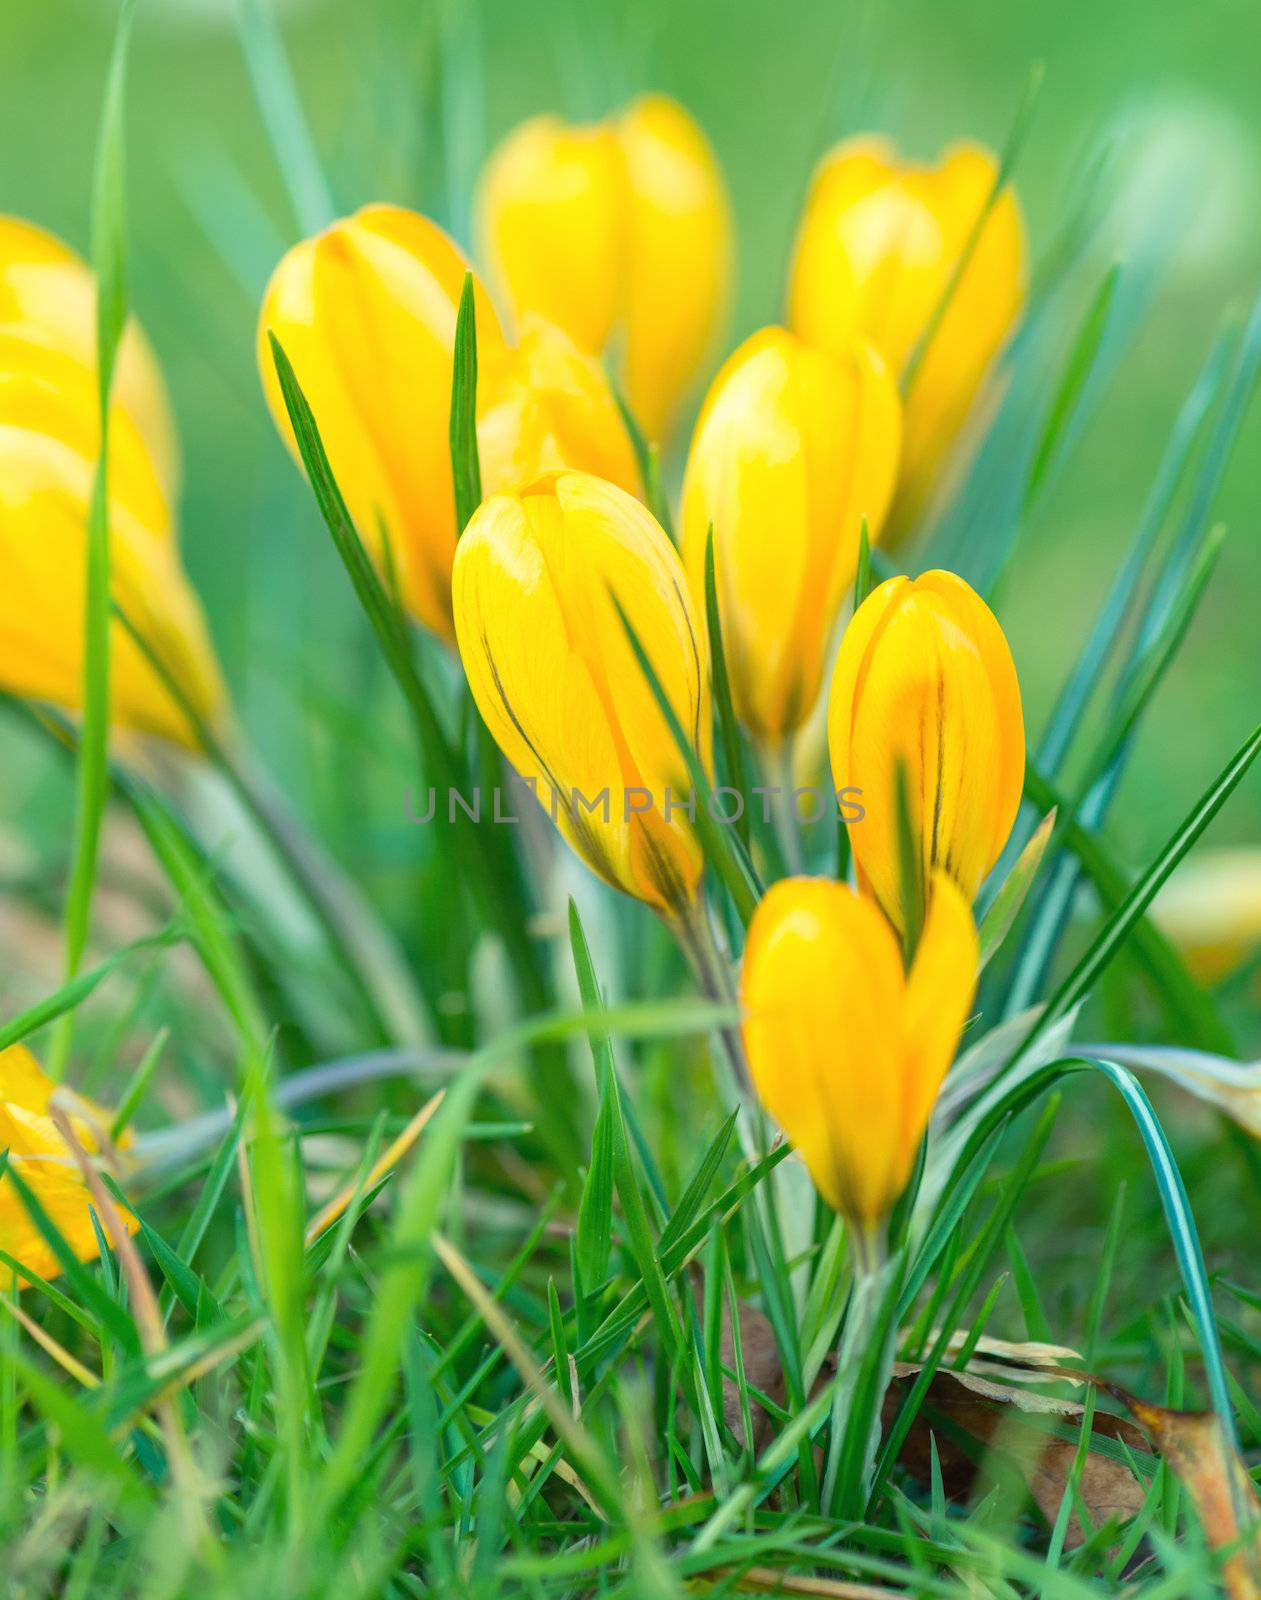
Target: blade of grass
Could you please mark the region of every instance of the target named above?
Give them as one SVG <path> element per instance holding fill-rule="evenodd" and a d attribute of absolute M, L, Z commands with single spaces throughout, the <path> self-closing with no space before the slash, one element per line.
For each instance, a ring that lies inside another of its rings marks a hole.
<path fill-rule="evenodd" d="M 449 429 L 449 439 L 455 495 L 457 533 L 461 535 L 483 498 L 476 424 L 478 368 L 476 321 L 473 273 L 469 271 L 465 275 L 456 322 Z"/>
<path fill-rule="evenodd" d="M 124 123 L 128 51 L 136 0 L 125 0 L 119 13 L 98 137 L 92 206 L 92 260 L 96 278 L 96 354 L 98 421 L 98 456 L 93 478 L 87 530 L 82 663 L 82 721 L 77 770 L 77 798 L 71 877 L 65 913 L 65 975 L 72 979 L 78 971 L 87 941 L 103 820 L 109 792 L 108 757 L 110 706 L 110 491 L 109 487 L 110 403 L 116 357 L 127 315 Z M 54 1081 L 62 1076 L 71 1041 L 72 1014 L 67 1012 L 54 1037 L 48 1065 Z"/>
<path fill-rule="evenodd" d="M 238 0 L 238 29 L 248 72 L 260 111 L 300 233 L 305 237 L 319 232 L 333 220 L 335 212 L 331 194 L 322 171 L 270 0 Z"/>
<path fill-rule="evenodd" d="M 735 825 L 746 851 L 750 850 L 750 838 L 747 801 L 748 792 L 739 727 L 735 713 L 726 661 L 717 591 L 712 523 L 707 532 L 705 558 L 705 599 L 712 668 L 713 694 L 729 785 L 737 791 L 741 799 L 741 812 Z"/>
<path fill-rule="evenodd" d="M 762 891 L 751 864 L 731 829 L 720 826 L 713 819 L 712 788 L 699 756 L 693 748 L 632 624 L 617 598 L 613 596 L 613 601 L 641 671 L 651 690 L 684 764 L 696 801 L 696 829 L 707 861 L 712 865 L 726 887 L 743 924 L 747 925 Z"/>

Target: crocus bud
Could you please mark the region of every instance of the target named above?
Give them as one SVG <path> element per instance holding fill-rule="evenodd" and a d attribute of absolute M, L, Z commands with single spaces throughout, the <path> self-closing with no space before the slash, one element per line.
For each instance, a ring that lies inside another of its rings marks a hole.
<path fill-rule="evenodd" d="M 75 710 L 82 705 L 86 543 L 99 436 L 95 371 L 52 342 L 33 342 L 18 333 L 0 333 L 0 554 L 7 580 L 0 588 L 0 686 L 11 693 Z M 111 624 L 110 720 L 116 728 L 153 733 L 195 748 L 198 737 L 181 703 L 182 696 L 198 720 L 215 727 L 225 718 L 226 696 L 201 609 L 180 564 L 162 464 L 155 462 L 135 412 L 117 403 L 111 407 L 108 487 L 112 596 L 177 686 L 176 694 L 118 619 Z"/>
<path fill-rule="evenodd" d="M 72 250 L 47 231 L 19 218 L 0 217 L 0 335 L 7 341 L 18 339 L 69 359 L 73 365 L 96 373 L 96 282 L 90 267 Z M 121 412 L 140 439 L 169 506 L 178 490 L 179 468 L 177 437 L 163 378 L 155 358 L 139 326 L 130 322 L 119 345 L 111 394 L 115 413 Z"/>
<path fill-rule="evenodd" d="M 676 716 L 706 767 L 710 751 L 707 648 L 677 553 L 643 504 L 616 487 L 585 473 L 564 470 L 483 502 L 459 541 L 452 580 L 456 638 L 473 697 L 499 748 L 549 811 L 574 851 L 606 881 L 669 916 L 681 915 L 693 904 L 702 872 L 702 854 L 687 807 L 695 804 L 683 759 L 636 657 L 621 615 L 626 615 Z"/>
<path fill-rule="evenodd" d="M 1026 760 L 1020 690 L 1011 654 L 1000 625 L 980 597 L 960 577 L 944 571 L 930 571 L 913 580 L 898 575 L 877 587 L 859 608 L 842 637 L 829 700 L 829 746 L 834 783 L 860 788 L 866 816 L 849 830 L 858 876 L 896 927 L 906 932 L 900 845 L 898 770 L 905 772 L 908 819 L 920 875 L 914 902 L 923 906 L 932 874 L 940 867 L 970 903 L 1007 842 L 1021 799 Z"/>
<path fill-rule="evenodd" d="M 284 349 L 314 413 L 333 471 L 366 548 L 379 558 L 383 531 L 406 606 L 419 621 L 445 638 L 452 638 L 450 576 L 457 535 L 449 431 L 456 321 L 467 265 L 453 240 L 428 219 L 399 207 L 374 204 L 295 247 L 280 261 L 266 293 L 259 320 L 259 360 L 267 398 L 282 435 L 297 454 L 267 336 L 273 332 Z M 484 493 L 490 494 L 561 465 L 581 466 L 633 487 L 637 470 L 624 423 L 598 365 L 557 331 L 524 326 L 519 347 L 508 347 L 493 308 L 479 284 L 474 284 L 478 356 L 478 433 Z"/>
<path fill-rule="evenodd" d="M 789 325 L 804 339 L 828 349 L 844 350 L 855 337 L 871 339 L 900 380 L 922 341 L 991 192 L 998 166 L 992 153 L 974 144 L 960 143 L 947 149 L 934 167 L 903 161 L 886 141 L 866 136 L 845 141 L 824 158 L 814 176 L 797 237 L 788 298 Z M 901 532 L 922 506 L 969 411 L 985 375 L 1021 311 L 1026 289 L 1026 245 L 1019 205 L 1008 187 L 993 206 L 941 321 L 932 334 L 906 393 L 906 428 L 901 480 L 890 528 Z"/>
<path fill-rule="evenodd" d="M 684 556 L 697 604 L 703 608 L 706 541 L 712 526 L 716 585 L 724 648 L 737 716 L 758 741 L 776 746 L 800 727 L 817 702 L 840 607 L 855 575 L 863 518 L 874 543 L 894 487 L 901 432 L 901 408 L 895 385 L 879 355 L 868 344 L 855 344 L 840 357 L 812 349 L 783 328 L 767 328 L 745 341 L 721 369 L 704 402 L 688 459 L 682 505 Z"/>
<path fill-rule="evenodd" d="M 478 228 L 487 262 L 515 315 L 534 310 L 568 331 L 581 347 L 596 354 L 612 339 L 621 353 L 620 378 L 631 410 L 650 438 L 661 438 L 693 380 L 725 312 L 731 268 L 731 229 L 724 179 L 703 133 L 682 106 L 662 95 L 638 98 L 619 115 L 592 126 L 571 126 L 550 115 L 533 118 L 514 129 L 493 153 L 483 174 L 477 200 Z"/>
<path fill-rule="evenodd" d="M 50 1114 L 54 1087 L 28 1049 L 17 1044 L 0 1053 L 0 1148 L 7 1149 L 9 1166 L 19 1174 L 79 1260 L 92 1260 L 99 1252 L 90 1213 L 91 1195 L 70 1149 Z M 0 1249 L 41 1277 L 54 1278 L 62 1271 L 60 1262 L 30 1218 L 15 1184 L 0 1176 Z M 89 1154 L 99 1151 L 98 1133 L 109 1130 L 111 1114 L 77 1095 L 68 1102 L 69 1121 L 80 1144 Z M 118 1209 L 129 1232 L 139 1225 L 125 1208 Z M 19 1289 L 25 1281 L 17 1275 Z"/>
<path fill-rule="evenodd" d="M 842 884 L 823 879 L 791 878 L 775 883 L 759 904 L 748 929 L 741 986 L 745 1048 L 757 1094 L 796 1148 L 826 1202 L 854 1224 L 870 1231 L 888 1214 L 908 1182 L 915 1155 L 971 1006 L 978 972 L 978 941 L 970 910 L 954 884 L 940 872 L 934 878 L 925 927 L 908 975 L 896 936 L 873 902 Z"/>

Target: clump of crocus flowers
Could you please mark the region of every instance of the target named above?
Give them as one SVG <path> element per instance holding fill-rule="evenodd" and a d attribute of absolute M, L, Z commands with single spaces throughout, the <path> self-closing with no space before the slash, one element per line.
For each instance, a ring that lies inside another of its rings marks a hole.
<path fill-rule="evenodd" d="M 1014 196 L 992 196 L 994 158 L 971 145 L 951 149 L 933 169 L 909 165 L 878 140 L 853 141 L 828 155 L 814 178 L 795 246 L 784 327 L 767 326 L 741 344 L 712 378 L 686 457 L 676 551 L 647 444 L 668 440 L 721 330 L 732 273 L 730 206 L 718 161 L 690 115 L 664 96 L 647 96 L 590 127 L 541 116 L 512 131 L 491 156 L 477 193 L 477 248 L 495 297 L 472 275 L 477 364 L 475 432 L 483 502 L 458 528 L 450 426 L 459 307 L 474 269 L 454 241 L 422 214 L 372 203 L 292 248 L 276 266 L 259 314 L 258 343 L 263 386 L 282 437 L 297 452 L 271 349 L 280 344 L 306 397 L 358 535 L 414 620 L 458 653 L 474 703 L 507 761 L 531 786 L 574 852 L 607 883 L 649 905 L 679 937 L 707 989 L 723 990 L 705 904 L 706 858 L 692 794 L 697 776 L 713 781 L 709 563 L 735 716 L 764 763 L 785 763 L 825 707 L 833 781 L 864 791 L 866 818 L 850 829 L 856 884 L 794 875 L 771 886 L 751 915 L 740 990 L 744 1030 L 728 1037 L 733 1086 L 768 1109 L 868 1256 L 905 1184 L 973 1000 L 979 957 L 971 904 L 1009 835 L 1020 796 L 1024 753 L 1019 687 L 999 623 L 963 580 L 938 572 L 881 583 L 845 625 L 862 548 L 897 542 L 935 486 L 1024 300 L 1024 240 Z M 0 531 L 15 575 L 0 601 L 7 688 L 74 709 L 82 664 L 83 552 L 96 438 L 90 272 L 63 245 L 23 223 L 0 227 Z M 110 528 L 116 592 L 201 720 L 224 715 L 219 671 L 174 546 L 176 451 L 162 377 L 135 327 L 122 349 L 110 422 Z M 47 1084 L 29 1056 L 0 1056 L 0 1096 L 15 1151 L 78 1253 L 95 1251 L 86 1198 L 46 1130 Z M 120 628 L 112 684 L 114 723 L 194 743 L 186 714 Z M 52 1270 L 0 1189 L 0 1238 L 13 1255 Z"/>

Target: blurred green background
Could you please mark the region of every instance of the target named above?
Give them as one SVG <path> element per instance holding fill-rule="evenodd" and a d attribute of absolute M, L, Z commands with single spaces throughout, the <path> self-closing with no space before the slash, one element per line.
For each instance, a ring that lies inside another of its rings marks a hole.
<path fill-rule="evenodd" d="M 979 0 L 874 5 L 697 0 L 589 5 L 491 0 L 469 8 L 414 0 L 291 0 L 280 8 L 286 45 L 339 211 L 379 197 L 416 204 L 466 236 L 468 188 L 487 146 L 519 118 L 543 108 L 590 116 L 649 86 L 678 95 L 708 130 L 729 176 L 739 233 L 739 289 L 730 339 L 778 316 L 789 241 L 811 163 L 829 140 L 863 125 L 888 131 L 921 156 L 964 134 L 1001 144 L 1034 59 L 1047 75 L 1018 177 L 1036 262 L 1059 231 L 1088 153 L 1105 132 L 1113 137 L 1116 228 L 1078 291 L 1083 304 L 1109 261 L 1157 235 L 1167 258 L 1143 321 L 1126 345 L 1068 462 L 1024 534 L 1001 596 L 1035 732 L 1134 528 L 1167 431 L 1224 314 L 1245 306 L 1261 281 L 1261 13 L 1241 0 L 1206 0 L 1196 8 L 1148 0 L 1068 0 L 1040 7 Z M 254 98 L 236 30 L 234 0 L 141 0 L 131 75 L 128 124 L 133 303 L 157 347 L 173 391 L 185 449 L 184 546 L 244 719 L 272 769 L 318 826 L 347 820 L 347 755 L 302 708 L 332 701 L 354 712 L 371 688 L 345 584 L 263 405 L 254 364 L 254 319 L 262 283 L 298 229 Z M 1206 604 L 1148 723 L 1110 827 L 1125 857 L 1139 863 L 1209 781 L 1261 712 L 1258 406 L 1246 426 L 1217 506 L 1231 536 Z M 114 0 L 5 0 L 0 9 L 0 208 L 32 217 L 85 248 L 93 144 L 115 12 Z M 1213 841 L 1261 839 L 1261 775 L 1255 773 L 1213 829 Z M 343 852 L 384 871 L 380 842 L 352 835 Z M 393 792 L 370 807 L 385 830 L 402 803 Z M 6 810 L 31 798 L 9 766 Z"/>

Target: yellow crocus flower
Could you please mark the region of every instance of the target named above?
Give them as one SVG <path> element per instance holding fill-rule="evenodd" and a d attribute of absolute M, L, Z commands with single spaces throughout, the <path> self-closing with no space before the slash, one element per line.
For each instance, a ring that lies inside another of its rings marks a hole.
<path fill-rule="evenodd" d="M 868 1235 L 876 1230 L 905 1188 L 943 1078 L 952 1060 L 976 990 L 979 944 L 969 907 L 951 880 L 939 872 L 933 880 L 927 918 L 913 964 L 907 974 L 895 934 L 873 902 L 844 885 L 826 879 L 788 878 L 774 885 L 760 903 L 749 926 L 741 984 L 745 1046 L 757 1094 L 797 1150 L 826 1202 Z"/>
<path fill-rule="evenodd" d="M 57 241 L 26 224 L 0 222 L 0 548 L 6 579 L 0 591 L 0 683 L 8 692 L 76 711 L 82 704 L 83 629 L 87 528 L 100 437 L 94 347 L 84 322 L 95 289 L 88 270 Z M 142 336 L 130 329 L 111 404 L 109 476 L 112 595 L 166 667 L 199 718 L 214 726 L 225 716 L 225 693 L 202 613 L 179 562 L 171 500 L 175 466 L 165 393 Z M 116 728 L 158 734 L 193 747 L 197 738 L 184 712 L 120 621 L 112 623 L 109 717 Z"/>
<path fill-rule="evenodd" d="M 644 505 L 623 490 L 586 473 L 564 470 L 483 502 L 460 539 L 452 578 L 456 638 L 473 697 L 500 749 L 549 810 L 574 851 L 607 882 L 674 918 L 693 906 L 702 872 L 702 851 L 684 806 L 691 796 L 684 762 L 638 663 L 617 608 L 621 606 L 650 660 L 659 683 L 705 765 L 711 753 L 707 646 L 676 551 Z"/>
<path fill-rule="evenodd" d="M 703 610 L 707 531 L 713 527 L 715 575 L 724 646 L 737 716 L 759 743 L 776 746 L 795 733 L 816 705 L 840 607 L 854 578 L 863 518 L 874 543 L 894 489 L 901 434 L 901 406 L 885 364 L 871 346 L 857 343 L 839 357 L 812 348 L 782 328 L 766 328 L 744 342 L 721 369 L 704 402 L 687 463 L 682 502 L 683 551 L 697 605 Z"/>
<path fill-rule="evenodd" d="M 96 282 L 90 267 L 72 250 L 49 232 L 23 219 L 0 216 L 0 337 L 20 340 L 57 353 L 94 375 L 96 362 Z M 122 412 L 142 443 L 169 507 L 178 491 L 179 459 L 176 430 L 160 368 L 141 329 L 133 320 L 125 331 L 118 353 L 112 389 L 113 410 Z"/>
<path fill-rule="evenodd" d="M 844 141 L 823 159 L 814 176 L 797 235 L 788 296 L 788 321 L 801 337 L 824 348 L 843 352 L 856 337 L 873 341 L 900 378 L 918 347 L 990 194 L 998 168 L 991 152 L 966 141 L 949 147 L 932 167 L 905 161 L 885 139 L 863 136 Z M 943 317 L 925 351 L 906 395 L 906 429 L 901 481 L 890 528 L 902 532 L 924 504 L 986 374 L 1022 310 L 1026 292 L 1027 249 L 1019 205 L 1009 187 L 997 199 Z"/>
<path fill-rule="evenodd" d="M 99 1251 L 89 1212 L 91 1197 L 73 1155 L 49 1113 L 54 1086 L 26 1046 L 16 1045 L 0 1052 L 0 1148 L 8 1151 L 8 1164 L 17 1171 L 80 1260 L 92 1260 Z M 14 1184 L 0 1177 L 0 1249 L 41 1277 L 54 1278 L 62 1271 L 59 1261 L 32 1222 Z M 71 1102 L 70 1124 L 84 1149 L 91 1154 L 100 1151 L 96 1132 L 109 1130 L 111 1113 L 76 1095 Z M 130 1232 L 139 1226 L 126 1208 L 118 1208 Z M 15 1274 L 19 1289 L 25 1281 Z"/>
<path fill-rule="evenodd" d="M 431 221 L 402 207 L 372 204 L 295 247 L 280 262 L 266 291 L 258 326 L 258 355 L 266 396 L 281 433 L 297 455 L 267 336 L 279 338 L 315 415 L 332 467 L 364 545 L 378 558 L 383 527 L 405 604 L 417 619 L 444 638 L 452 638 L 450 577 L 457 536 L 449 438 L 454 336 L 467 263 L 455 243 Z M 492 306 L 478 283 L 474 286 L 478 352 L 478 436 L 484 494 L 496 493 L 551 468 L 572 465 L 596 471 L 631 489 L 638 483 L 633 450 L 618 408 L 599 366 L 558 331 L 535 322 L 523 326 L 518 346 L 508 346 Z"/>
<path fill-rule="evenodd" d="M 599 354 L 611 340 L 620 348 L 620 376 L 630 408 L 649 438 L 661 439 L 697 373 L 725 312 L 731 275 L 731 227 L 724 179 L 712 151 L 697 124 L 677 102 L 656 94 L 639 97 L 615 117 L 587 127 L 568 124 L 553 116 L 538 116 L 516 127 L 490 155 L 477 195 L 478 230 L 484 257 L 515 316 L 534 310 L 568 331 L 581 348 Z"/>
<path fill-rule="evenodd" d="M 963 579 L 945 571 L 930 571 L 915 580 L 895 576 L 876 588 L 859 608 L 843 636 L 832 681 L 829 703 L 829 746 L 834 784 L 861 788 L 865 817 L 849 829 L 858 875 L 896 927 L 905 931 L 899 848 L 897 773 L 900 763 L 907 776 L 910 822 L 921 865 L 920 904 L 935 870 L 943 869 L 971 903 L 1005 845 L 1021 800 L 1026 758 L 1020 689 L 1007 640 L 992 612 Z"/>

